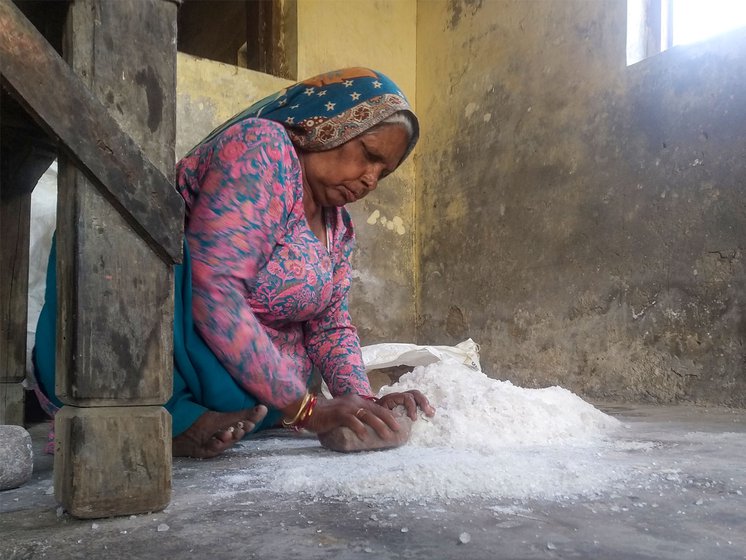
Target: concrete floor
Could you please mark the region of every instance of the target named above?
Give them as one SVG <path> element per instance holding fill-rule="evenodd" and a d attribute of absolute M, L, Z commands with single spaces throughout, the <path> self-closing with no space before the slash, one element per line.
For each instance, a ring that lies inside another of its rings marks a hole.
<path fill-rule="evenodd" d="M 557 558 L 691 560 L 746 559 L 746 411 L 687 406 L 669 407 L 601 405 L 602 409 L 618 417 L 629 426 L 624 438 L 641 444 L 638 451 L 629 446 L 619 462 L 642 465 L 655 476 L 656 483 L 636 485 L 586 497 L 555 501 L 474 499 L 436 504 L 415 504 L 346 502 L 273 493 L 261 488 L 217 494 L 211 481 L 237 468 L 249 468 L 263 440 L 241 445 L 227 456 L 209 461 L 177 460 L 174 466 L 173 501 L 164 512 L 125 518 L 79 521 L 59 510 L 51 493 L 52 457 L 37 454 L 35 477 L 25 487 L 0 493 L 0 556 L 1 560 L 103 558 L 214 558 L 305 558 L 552 559 Z M 32 430 L 39 449 L 43 442 L 43 425 Z M 466 531 L 471 539 L 461 544 L 459 536 Z"/>

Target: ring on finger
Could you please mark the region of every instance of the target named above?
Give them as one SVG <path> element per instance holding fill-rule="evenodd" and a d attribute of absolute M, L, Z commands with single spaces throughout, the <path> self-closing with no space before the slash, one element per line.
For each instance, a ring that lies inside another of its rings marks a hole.
<path fill-rule="evenodd" d="M 361 407 L 355 413 L 355 417 L 359 419 L 362 419 L 363 415 L 366 413 L 366 409 Z"/>

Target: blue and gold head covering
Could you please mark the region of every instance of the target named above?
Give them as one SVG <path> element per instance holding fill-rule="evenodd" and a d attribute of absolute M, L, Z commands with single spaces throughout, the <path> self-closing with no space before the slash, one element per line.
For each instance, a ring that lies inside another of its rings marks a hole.
<path fill-rule="evenodd" d="M 235 116 L 212 132 L 204 141 L 208 141 L 232 125 L 246 118 L 264 118 L 283 124 L 295 146 L 308 151 L 325 151 L 336 147 L 363 133 L 395 113 L 402 111 L 410 113 L 414 127 L 413 134 L 402 160 L 406 158 L 415 146 L 419 136 L 419 127 L 417 118 L 406 98 L 396 84 L 383 74 L 366 68 L 348 68 L 323 74 L 300 82 L 265 98 Z"/>

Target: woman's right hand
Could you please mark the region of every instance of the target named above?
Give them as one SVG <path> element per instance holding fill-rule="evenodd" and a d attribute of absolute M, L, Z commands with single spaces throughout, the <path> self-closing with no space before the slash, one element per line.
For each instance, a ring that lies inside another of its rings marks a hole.
<path fill-rule="evenodd" d="M 401 427 L 390 410 L 357 395 L 345 395 L 330 400 L 319 398 L 312 414 L 303 427 L 317 434 L 323 434 L 339 427 L 348 427 L 357 435 L 360 440 L 365 440 L 368 434 L 366 425 L 370 426 L 383 441 L 395 444 L 399 442 L 398 433 Z"/>

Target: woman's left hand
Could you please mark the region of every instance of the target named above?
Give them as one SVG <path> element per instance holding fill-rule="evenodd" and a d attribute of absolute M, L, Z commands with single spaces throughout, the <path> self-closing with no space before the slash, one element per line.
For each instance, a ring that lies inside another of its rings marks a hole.
<path fill-rule="evenodd" d="M 425 414 L 430 417 L 434 416 L 435 410 L 429 403 L 428 399 L 418 390 L 410 390 L 410 391 L 390 393 L 384 395 L 374 401 L 379 405 L 389 409 L 393 409 L 397 406 L 404 406 L 408 415 L 413 421 L 417 419 L 417 408 L 422 409 Z"/>

